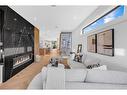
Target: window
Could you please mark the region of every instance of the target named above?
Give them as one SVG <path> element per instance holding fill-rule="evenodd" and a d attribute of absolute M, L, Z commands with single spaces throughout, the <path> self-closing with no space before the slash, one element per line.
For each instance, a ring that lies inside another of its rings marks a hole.
<path fill-rule="evenodd" d="M 95 29 L 100 26 L 113 20 L 118 18 L 119 17 L 124 15 L 124 6 L 122 5 L 120 6 L 118 6 L 106 14 L 95 21 L 84 28 L 83 29 L 82 33 L 85 34 L 83 33 L 88 32 L 94 29 Z"/>

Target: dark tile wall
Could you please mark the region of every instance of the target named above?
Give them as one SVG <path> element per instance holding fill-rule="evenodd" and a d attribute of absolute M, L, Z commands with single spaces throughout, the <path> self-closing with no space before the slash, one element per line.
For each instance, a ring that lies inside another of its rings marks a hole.
<path fill-rule="evenodd" d="M 0 18 L 0 41 L 3 42 L 3 46 L 0 47 L 4 49 L 3 50 L 5 55 L 4 68 L 4 75 L 3 73 L 4 79 L 2 80 L 6 81 L 7 80 L 14 75 L 23 69 L 34 61 L 34 57 L 33 58 L 33 59 L 26 63 L 14 69 L 13 67 L 14 65 L 13 58 L 15 58 L 15 57 L 29 53 L 32 53 L 33 55 L 34 56 L 34 26 L 13 10 L 7 6 L 0 6 L 0 13 L 3 11 L 3 19 L 0 14 Z M 1 23 L 3 23 L 3 26 L 1 26 Z M 3 36 L 2 34 L 3 32 Z"/>

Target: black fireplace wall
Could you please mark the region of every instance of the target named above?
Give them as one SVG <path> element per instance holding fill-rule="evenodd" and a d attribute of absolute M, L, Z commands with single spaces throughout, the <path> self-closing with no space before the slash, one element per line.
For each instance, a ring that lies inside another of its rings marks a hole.
<path fill-rule="evenodd" d="M 7 6 L 0 6 L 0 13 L 2 13 L 2 15 L 0 15 L 0 41 L 4 44 L 0 47 L 4 52 L 4 57 L 5 55 L 4 62 L 3 81 L 5 81 L 7 80 L 20 71 L 26 67 L 34 61 L 34 26 L 17 13 L 9 7 Z M 32 60 L 31 60 L 28 62 L 19 66 L 16 68 L 14 68 L 14 64 L 13 59 L 14 58 L 21 55 L 27 54 L 28 53 L 32 53 L 33 55 Z"/>

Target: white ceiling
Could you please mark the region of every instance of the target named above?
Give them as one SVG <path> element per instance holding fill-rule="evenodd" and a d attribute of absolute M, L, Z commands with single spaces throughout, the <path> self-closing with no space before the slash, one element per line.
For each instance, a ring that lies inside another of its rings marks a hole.
<path fill-rule="evenodd" d="M 38 27 L 40 31 L 40 35 L 41 39 L 51 40 L 55 40 L 59 37 L 59 33 L 62 32 L 71 32 L 79 26 L 82 21 L 84 21 L 96 8 L 97 10 L 97 6 L 9 6 L 13 9 L 27 20 L 37 27 Z"/>

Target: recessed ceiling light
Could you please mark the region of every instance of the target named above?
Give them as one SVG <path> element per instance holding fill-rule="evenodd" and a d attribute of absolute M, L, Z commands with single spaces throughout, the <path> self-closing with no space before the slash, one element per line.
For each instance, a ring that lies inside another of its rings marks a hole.
<path fill-rule="evenodd" d="M 15 21 L 17 21 L 17 18 L 12 19 Z"/>

